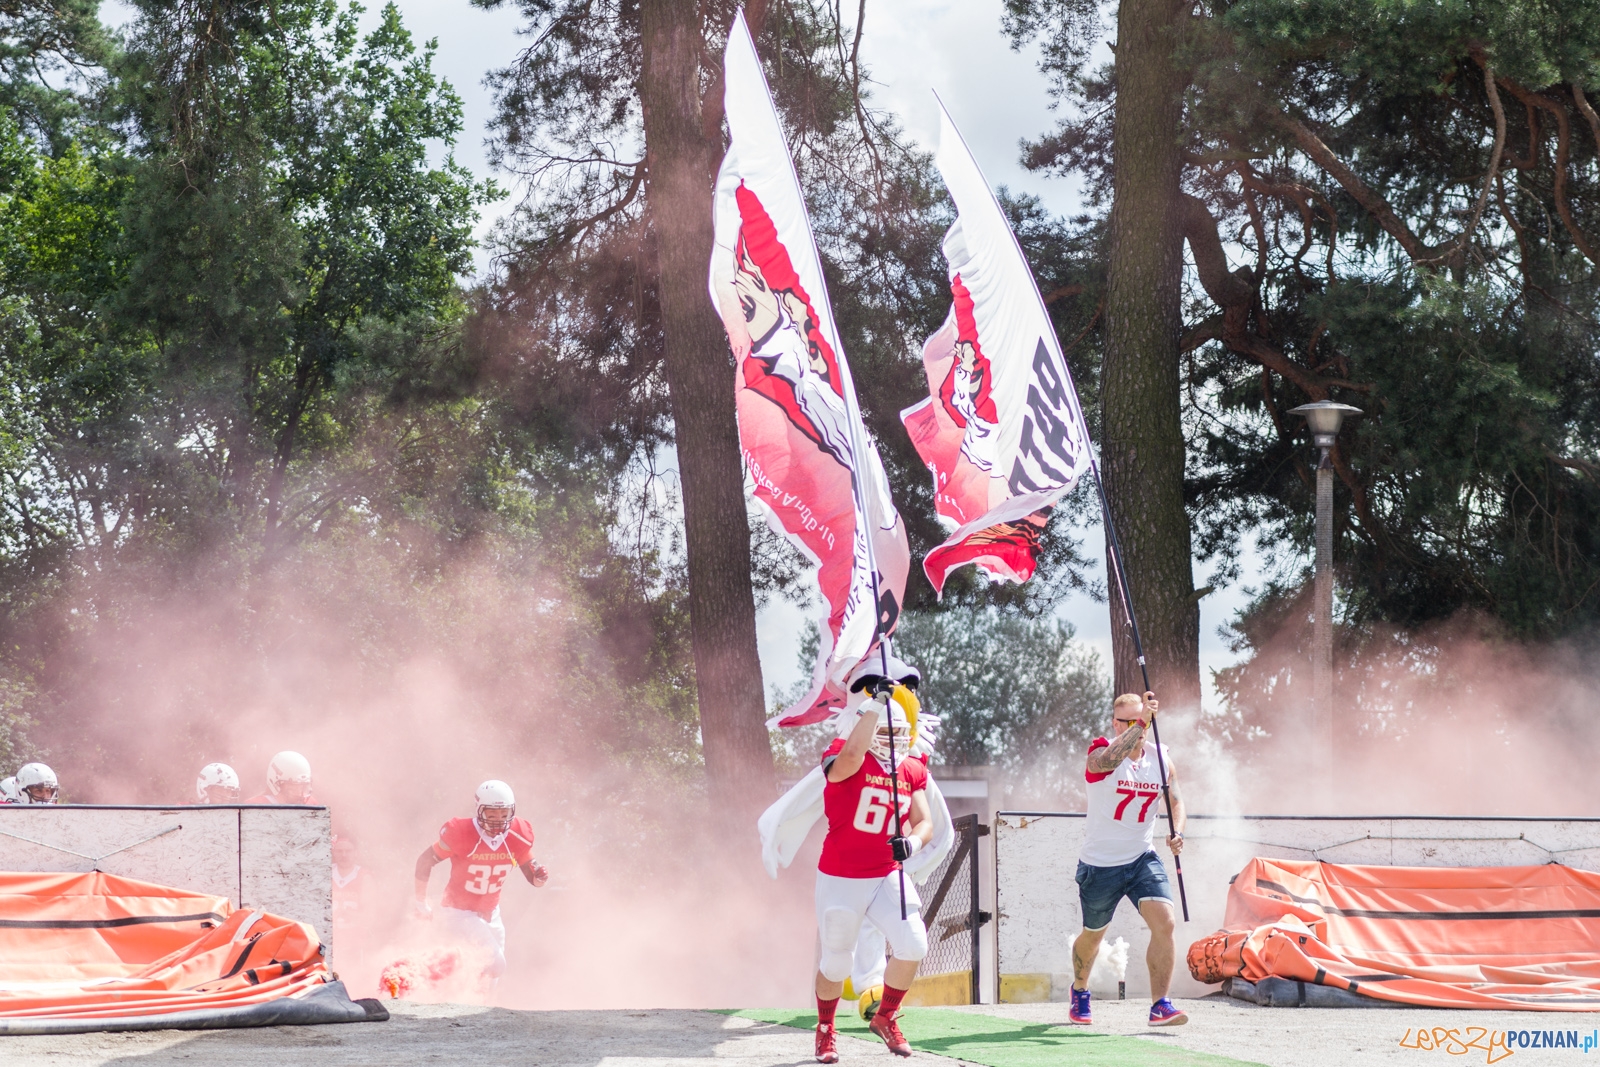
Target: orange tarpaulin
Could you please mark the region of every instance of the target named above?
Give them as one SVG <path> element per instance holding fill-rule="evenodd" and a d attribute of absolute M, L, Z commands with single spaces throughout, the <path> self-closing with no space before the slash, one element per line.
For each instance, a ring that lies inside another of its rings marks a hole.
<path fill-rule="evenodd" d="M 0 1034 L 106 1029 L 272 1025 L 288 1022 L 356 1021 L 385 1013 L 351 1002 L 325 964 L 322 944 L 310 926 L 256 910 L 234 909 L 228 900 L 95 872 L 86 874 L 0 873 Z"/>
<path fill-rule="evenodd" d="M 1600 1011 L 1600 875 L 1559 865 L 1472 868 L 1360 866 L 1255 858 L 1235 877 L 1228 894 L 1224 930 L 1194 943 L 1187 954 L 1191 973 L 1205 983 L 1234 978 L 1257 984 L 1273 978 L 1328 987 L 1383 1001 L 1439 1007 L 1581 1011 Z"/>

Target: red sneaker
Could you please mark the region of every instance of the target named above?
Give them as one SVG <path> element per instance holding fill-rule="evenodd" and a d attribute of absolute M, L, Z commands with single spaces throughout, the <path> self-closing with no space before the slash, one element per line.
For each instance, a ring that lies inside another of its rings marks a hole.
<path fill-rule="evenodd" d="M 871 1032 L 883 1039 L 889 1050 L 897 1056 L 908 1057 L 912 1054 L 911 1047 L 901 1032 L 895 1019 L 880 1012 L 874 1015 L 868 1026 Z"/>
<path fill-rule="evenodd" d="M 815 1048 L 816 1061 L 823 1064 L 833 1064 L 838 1063 L 839 1057 L 836 1046 L 836 1037 L 834 1025 L 819 1023 L 816 1029 Z"/>

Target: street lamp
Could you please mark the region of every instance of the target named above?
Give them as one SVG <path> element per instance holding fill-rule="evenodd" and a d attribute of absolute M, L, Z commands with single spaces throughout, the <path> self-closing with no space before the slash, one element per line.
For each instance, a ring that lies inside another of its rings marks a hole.
<path fill-rule="evenodd" d="M 1332 566 L 1333 532 L 1333 465 L 1331 457 L 1343 420 L 1364 414 L 1359 408 L 1324 400 L 1300 406 L 1290 411 L 1306 418 L 1320 454 L 1316 472 L 1316 504 L 1314 598 L 1313 665 L 1314 702 L 1312 711 L 1311 732 L 1314 780 L 1324 799 L 1331 796 L 1333 755 L 1332 626 L 1333 582 Z"/>

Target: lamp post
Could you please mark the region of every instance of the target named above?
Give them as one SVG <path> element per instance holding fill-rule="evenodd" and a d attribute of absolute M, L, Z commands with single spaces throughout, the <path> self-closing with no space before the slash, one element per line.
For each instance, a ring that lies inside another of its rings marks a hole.
<path fill-rule="evenodd" d="M 1333 759 L 1333 664 L 1332 660 L 1333 550 L 1333 468 L 1331 453 L 1344 420 L 1364 414 L 1359 408 L 1324 400 L 1291 408 L 1291 413 L 1304 416 L 1309 424 L 1319 456 L 1316 472 L 1313 668 L 1314 697 L 1311 720 L 1311 741 L 1314 781 L 1323 798 L 1331 798 Z"/>

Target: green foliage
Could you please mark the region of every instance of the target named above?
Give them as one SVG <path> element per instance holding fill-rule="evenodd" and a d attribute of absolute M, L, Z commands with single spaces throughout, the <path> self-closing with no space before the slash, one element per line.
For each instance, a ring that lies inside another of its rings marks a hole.
<path fill-rule="evenodd" d="M 116 54 L 113 40 L 98 19 L 99 0 L 13 0 L 0 6 L 0 109 L 29 137 L 58 152 L 70 144 L 75 129 L 84 112 L 83 90 L 89 87 L 101 67 Z"/>
<path fill-rule="evenodd" d="M 1081 761 L 1089 741 L 1104 730 L 1111 702 L 1110 681 L 1097 653 L 1077 642 L 1071 624 L 990 608 L 968 612 L 906 613 L 899 628 L 896 652 L 919 667 L 924 679 L 918 694 L 926 711 L 941 717 L 936 760 L 953 765 L 999 764 L 1016 790 L 1044 798 L 1067 797 L 1078 777 L 1071 769 Z"/>
<path fill-rule="evenodd" d="M 1469 612 L 1519 639 L 1546 639 L 1590 631 L 1600 619 L 1600 544 L 1592 534 L 1600 503 L 1600 420 L 1593 401 L 1600 329 L 1594 256 L 1600 211 L 1600 134 L 1584 95 L 1600 83 L 1600 18 L 1592 4 L 1236 1 L 1204 5 L 1170 37 L 1187 69 L 1184 191 L 1202 206 L 1182 226 L 1194 259 L 1185 314 L 1184 419 L 1189 442 L 1188 496 L 1198 547 L 1225 580 L 1237 574 L 1240 546 L 1255 537 L 1267 552 L 1276 578 L 1236 631 L 1248 650 L 1304 616 L 1283 606 L 1297 602 L 1312 534 L 1314 480 L 1304 425 L 1287 410 L 1310 399 L 1338 399 L 1366 410 L 1341 436 L 1335 497 L 1340 599 L 1351 642 Z M 1010 0 L 1009 27 L 1018 40 L 1039 36 L 1068 117 L 1027 152 L 1032 167 L 1083 174 L 1102 199 L 1109 190 L 1116 70 L 1088 70 L 1090 15 L 1056 0 Z M 1225 243 L 1228 273 L 1201 265 L 1209 223 Z M 1496 128 L 1503 122 L 1503 148 L 1495 160 Z"/>
<path fill-rule="evenodd" d="M 658 514 L 639 520 L 635 490 L 651 490 L 650 452 L 568 432 L 596 397 L 521 372 L 518 340 L 480 293 L 463 292 L 477 208 L 500 193 L 454 162 L 449 149 L 461 127 L 461 100 L 432 70 L 433 46 L 414 43 L 391 4 L 368 34 L 358 33 L 357 10 L 329 3 L 168 5 L 151 0 L 71 113 L 81 118 L 58 147 L 10 124 L 0 130 L 0 677 L 16 696 L 0 725 L 26 726 L 83 782 L 97 769 L 134 768 L 144 791 L 171 779 L 221 728 L 212 700 L 231 700 L 201 665 L 177 687 L 164 673 L 176 652 L 146 647 L 153 626 L 252 677 L 270 677 L 283 644 L 314 631 L 329 658 L 317 668 L 386 685 L 399 663 L 431 656 L 471 674 L 479 641 L 500 648 L 504 687 L 484 686 L 478 706 L 506 721 L 539 719 L 555 744 L 591 743 L 591 715 L 620 763 L 650 762 L 649 776 L 682 777 L 699 763 L 682 580 Z M 118 721 L 164 714 L 164 730 L 108 746 Z"/>

